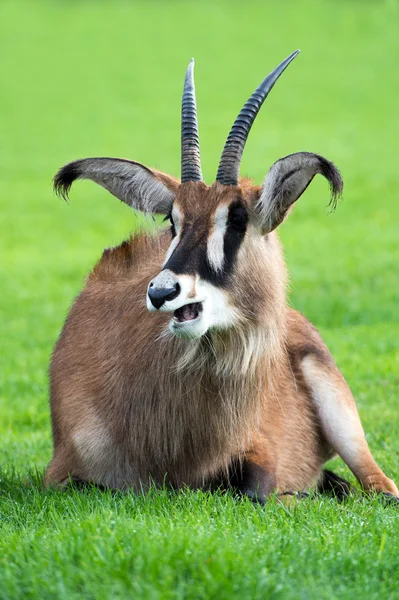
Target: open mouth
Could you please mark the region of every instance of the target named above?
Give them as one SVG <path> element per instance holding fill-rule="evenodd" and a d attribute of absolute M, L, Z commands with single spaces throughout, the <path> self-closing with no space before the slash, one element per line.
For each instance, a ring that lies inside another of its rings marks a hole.
<path fill-rule="evenodd" d="M 174 320 L 180 323 L 196 320 L 194 319 L 198 318 L 203 308 L 200 302 L 195 303 L 187 304 L 181 307 L 174 311 Z"/>

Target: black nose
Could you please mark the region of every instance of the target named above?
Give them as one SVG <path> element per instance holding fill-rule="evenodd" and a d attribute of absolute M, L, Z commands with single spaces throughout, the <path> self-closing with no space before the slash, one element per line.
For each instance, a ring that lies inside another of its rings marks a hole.
<path fill-rule="evenodd" d="M 174 299 L 179 295 L 180 291 L 180 285 L 176 282 L 173 287 L 163 288 L 159 288 L 155 287 L 153 283 L 150 283 L 148 290 L 148 295 L 153 306 L 158 309 L 163 305 L 165 301 L 170 301 Z"/>

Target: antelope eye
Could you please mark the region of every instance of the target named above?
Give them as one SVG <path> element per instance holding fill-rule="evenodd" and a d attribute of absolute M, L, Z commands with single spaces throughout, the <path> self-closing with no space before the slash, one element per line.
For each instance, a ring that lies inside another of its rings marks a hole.
<path fill-rule="evenodd" d="M 230 213 L 229 217 L 228 222 L 233 228 L 239 231 L 245 231 L 248 221 L 248 214 L 246 208 L 243 206 L 239 206 L 233 208 Z"/>
<path fill-rule="evenodd" d="M 170 229 L 172 237 L 175 237 L 176 235 L 176 231 L 174 223 L 171 212 L 164 217 L 163 222 L 169 221 L 171 225 Z"/>

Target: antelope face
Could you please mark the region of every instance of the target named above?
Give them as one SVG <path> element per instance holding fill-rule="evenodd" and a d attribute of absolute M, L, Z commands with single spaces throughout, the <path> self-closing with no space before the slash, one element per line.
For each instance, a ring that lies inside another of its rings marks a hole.
<path fill-rule="evenodd" d="M 182 101 L 182 166 L 181 181 L 136 162 L 112 158 L 92 158 L 75 161 L 61 168 L 54 180 L 55 191 L 66 198 L 73 181 L 79 178 L 88 178 L 101 185 L 122 201 L 138 210 L 166 215 L 171 225 L 171 241 L 161 272 L 148 283 L 147 306 L 150 311 L 163 311 L 171 313 L 170 329 L 177 337 L 200 337 L 209 330 L 222 330 L 255 319 L 259 325 L 259 315 L 270 313 L 283 302 L 277 288 L 283 289 L 284 283 L 279 280 L 284 272 L 277 240 L 272 233 L 285 217 L 290 207 L 302 194 L 318 172 L 330 182 L 333 203 L 342 189 L 342 180 L 334 165 L 319 155 L 307 152 L 292 154 L 274 163 L 266 175 L 263 185 L 258 187 L 239 181 L 239 166 L 245 143 L 254 120 L 265 99 L 277 80 L 299 51 L 292 54 L 270 73 L 250 97 L 239 114 L 228 136 L 220 161 L 215 183 L 209 188 L 202 181 L 192 60 L 187 68 Z"/>
<path fill-rule="evenodd" d="M 236 278 L 235 267 L 239 251 L 243 247 L 249 224 L 249 209 L 241 194 L 236 190 L 231 190 L 217 183 L 209 189 L 202 183 L 187 183 L 182 185 L 169 213 L 171 243 L 166 255 L 162 271 L 149 283 L 147 297 L 147 306 L 150 311 L 163 311 L 173 313 L 170 323 L 170 330 L 178 337 L 199 337 L 210 329 L 224 329 L 234 325 L 238 318 L 238 311 L 233 301 L 233 290 Z"/>

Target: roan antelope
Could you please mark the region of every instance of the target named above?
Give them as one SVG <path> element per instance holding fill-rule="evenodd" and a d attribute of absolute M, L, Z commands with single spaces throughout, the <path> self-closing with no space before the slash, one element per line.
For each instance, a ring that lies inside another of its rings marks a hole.
<path fill-rule="evenodd" d="M 305 491 L 313 485 L 340 493 L 347 492 L 347 483 L 322 467 L 337 452 L 353 472 L 364 489 L 398 497 L 398 489 L 375 463 L 367 444 L 352 394 L 317 330 L 302 315 L 286 306 L 286 270 L 276 229 L 317 173 L 323 175 L 330 184 L 333 204 L 342 190 L 341 176 L 333 164 L 317 154 L 301 152 L 279 159 L 270 169 L 261 187 L 239 177 L 239 167 L 244 145 L 256 115 L 275 82 L 296 55 L 295 51 L 260 84 L 241 110 L 228 136 L 214 184 L 208 187 L 202 180 L 192 60 L 187 70 L 182 101 L 182 181 L 128 159 L 92 158 L 74 161 L 60 169 L 55 178 L 55 191 L 66 198 L 74 179 L 92 179 L 128 205 L 145 212 L 165 215 L 172 226 L 156 235 L 141 234 L 104 253 L 73 306 L 54 350 L 50 372 L 54 455 L 46 474 L 47 485 L 79 481 L 115 488 L 147 489 L 151 484 L 208 489 L 233 489 L 261 502 L 270 495 Z"/>

